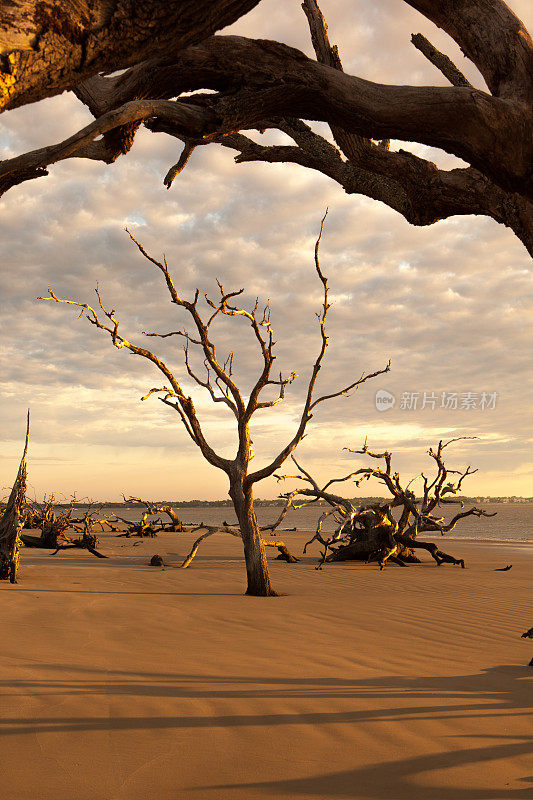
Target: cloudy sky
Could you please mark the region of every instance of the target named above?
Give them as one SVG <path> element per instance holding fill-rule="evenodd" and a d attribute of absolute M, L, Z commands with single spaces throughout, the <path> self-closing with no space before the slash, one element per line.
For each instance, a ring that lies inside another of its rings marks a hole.
<path fill-rule="evenodd" d="M 141 404 L 140 396 L 160 381 L 150 364 L 112 347 L 109 340 L 66 307 L 36 301 L 50 283 L 58 295 L 92 303 L 97 280 L 106 304 L 116 309 L 124 336 L 143 344 L 141 330 L 170 331 L 186 321 L 170 304 L 159 274 L 133 247 L 123 229 L 127 225 L 155 257 L 165 253 L 179 288 L 185 296 L 197 287 L 215 294 L 217 277 L 229 288 L 246 287 L 248 304 L 258 297 L 271 300 L 279 367 L 300 374 L 283 404 L 258 416 L 253 433 L 257 467 L 283 446 L 294 430 L 307 378 L 320 342 L 314 313 L 320 308 L 320 288 L 313 270 L 313 246 L 324 209 L 330 207 L 320 256 L 331 287 L 330 344 L 320 386 L 327 393 L 364 371 L 374 371 L 392 359 L 391 373 L 363 386 L 355 395 L 320 405 L 297 455 L 318 478 L 349 472 L 357 461 L 341 449 L 360 446 L 366 435 L 372 448 L 393 450 L 397 468 L 407 477 L 429 468 L 426 448 L 442 437 L 478 436 L 455 447 L 449 463 L 480 467 L 466 488 L 471 494 L 532 495 L 531 416 L 531 259 L 513 233 L 485 218 L 459 217 L 425 228 L 413 228 L 392 210 L 365 198 L 347 196 L 327 178 L 290 165 L 234 164 L 232 152 L 215 145 L 199 149 L 168 193 L 161 180 L 178 155 L 179 142 L 146 131 L 139 134 L 131 153 L 111 167 L 75 159 L 52 168 L 50 176 L 11 190 L 1 201 L 2 243 L 1 289 L 0 487 L 12 483 L 20 454 L 27 406 L 33 413 L 28 482 L 37 496 L 51 491 L 117 500 L 123 492 L 161 499 L 223 498 L 227 490 L 225 476 L 205 464 L 171 410 L 153 398 Z M 414 84 L 445 83 L 409 42 L 410 33 L 420 31 L 448 52 L 478 87 L 484 82 L 448 37 L 398 0 L 323 0 L 332 41 L 339 44 L 346 70 L 374 81 Z M 66 137 L 90 119 L 74 96 L 67 94 L 2 116 L 0 127 L 0 157 L 4 158 Z M 284 41 L 310 53 L 305 20 L 298 3 L 263 2 L 231 31 Z M 237 370 L 244 392 L 259 369 L 258 354 L 244 321 L 239 318 L 219 327 L 219 350 L 236 350 Z M 233 419 L 190 386 L 210 441 L 225 455 L 235 451 Z M 181 343 L 174 338 L 153 345 L 183 375 Z M 395 407 L 384 412 L 376 409 L 376 391 L 386 390 L 396 397 Z M 533 28 L 528 0 L 512 0 L 511 7 Z M 257 496 L 272 497 L 279 491 L 273 480 L 257 487 Z M 457 393 L 458 408 L 440 408 L 442 393 Z M 480 408 L 482 395 L 497 395 L 494 407 Z M 447 154 L 431 153 L 439 165 L 455 163 Z M 460 408 L 466 392 L 477 407 Z M 438 398 L 422 409 L 424 394 Z M 406 393 L 416 408 L 403 408 Z M 412 147 L 417 154 L 428 154 L 428 148 Z"/>

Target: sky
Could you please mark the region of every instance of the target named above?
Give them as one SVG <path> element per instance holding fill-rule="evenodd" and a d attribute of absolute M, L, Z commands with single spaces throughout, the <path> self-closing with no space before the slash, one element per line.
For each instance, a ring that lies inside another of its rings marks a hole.
<path fill-rule="evenodd" d="M 418 229 L 390 209 L 368 198 L 348 196 L 328 178 L 292 165 L 234 164 L 232 152 L 215 144 L 197 149 L 169 192 L 162 186 L 165 173 L 178 157 L 180 142 L 141 130 L 131 152 L 111 166 L 74 159 L 51 167 L 49 176 L 12 189 L 1 201 L 0 334 L 0 488 L 12 485 L 21 454 L 27 406 L 32 417 L 28 470 L 29 494 L 117 500 L 122 494 L 181 500 L 225 498 L 227 477 L 206 463 L 181 426 L 177 414 L 153 397 L 141 403 L 139 398 L 160 381 L 152 365 L 112 346 L 109 338 L 78 318 L 73 308 L 36 300 L 51 285 L 59 296 L 92 304 L 97 280 L 105 303 L 115 309 L 124 335 L 139 344 L 151 343 L 181 378 L 184 374 L 182 344 L 177 338 L 146 340 L 141 331 L 169 331 L 187 324 L 183 313 L 172 307 L 160 274 L 131 246 L 125 225 L 157 259 L 166 254 L 175 282 L 185 297 L 197 287 L 215 297 L 218 277 L 228 289 L 246 288 L 246 304 L 270 298 L 278 369 L 299 374 L 282 404 L 258 414 L 253 429 L 256 469 L 265 463 L 291 439 L 320 341 L 316 317 L 322 294 L 313 266 L 313 248 L 324 209 L 329 207 L 321 248 L 321 264 L 330 284 L 329 346 L 318 389 L 325 394 L 391 361 L 391 372 L 363 385 L 355 394 L 320 405 L 295 456 L 319 480 L 342 475 L 369 462 L 342 449 L 360 447 L 367 436 L 370 449 L 393 451 L 393 464 L 406 480 L 433 467 L 426 450 L 441 438 L 474 437 L 450 447 L 449 466 L 480 469 L 463 487 L 470 495 L 533 495 L 531 350 L 532 260 L 512 232 L 484 217 L 457 217 Z M 405 4 L 392 0 L 377 4 L 362 0 L 323 0 L 331 41 L 338 44 L 346 71 L 374 81 L 440 85 L 446 82 L 410 43 L 410 34 L 420 31 L 449 54 L 477 87 L 485 85 L 474 67 L 464 60 L 455 43 Z M 70 93 L 2 115 L 0 122 L 1 159 L 65 138 L 90 120 L 89 113 Z M 267 0 L 229 29 L 233 33 L 280 40 L 311 53 L 305 19 L 298 1 L 283 4 Z M 239 317 L 215 329 L 219 352 L 235 350 L 236 374 L 245 393 L 260 370 L 259 355 L 248 326 Z M 195 401 L 208 440 L 224 455 L 233 455 L 236 445 L 233 417 L 184 379 Z M 411 149 L 446 167 L 459 162 L 449 155 L 411 144 Z M 508 5 L 532 28 L 533 18 L 528 0 L 515 0 Z M 345 485 L 346 495 L 383 494 L 378 484 Z M 256 486 L 256 497 L 276 497 L 281 487 L 273 478 Z M 385 411 L 375 399 L 385 391 L 395 398 Z"/>

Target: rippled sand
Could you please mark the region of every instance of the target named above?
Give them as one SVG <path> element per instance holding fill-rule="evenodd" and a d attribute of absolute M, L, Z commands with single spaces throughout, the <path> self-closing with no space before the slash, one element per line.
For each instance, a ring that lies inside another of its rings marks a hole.
<path fill-rule="evenodd" d="M 175 566 L 190 547 L 191 535 L 164 534 L 153 540 L 102 538 L 102 551 L 114 557 L 100 562 L 85 552 L 68 551 L 51 558 L 46 551 L 23 550 L 20 585 L 0 585 L 3 629 L 0 657 L 2 688 L 2 742 L 0 748 L 2 796 L 11 800 L 182 800 L 254 800 L 262 798 L 405 800 L 519 800 L 533 796 L 532 668 L 526 666 L 533 654 L 533 641 L 521 640 L 519 635 L 533 624 L 531 605 L 532 549 L 526 546 L 451 542 L 447 549 L 466 560 L 468 569 L 426 563 L 408 568 L 337 564 L 316 573 L 313 557 L 294 565 L 271 560 L 272 580 L 282 597 L 265 599 L 243 597 L 244 571 L 239 542 L 227 536 L 211 537 L 188 570 L 150 568 L 146 563 L 157 552 Z M 299 551 L 305 535 L 285 534 L 291 550 Z M 512 562 L 509 572 L 492 571 Z"/>

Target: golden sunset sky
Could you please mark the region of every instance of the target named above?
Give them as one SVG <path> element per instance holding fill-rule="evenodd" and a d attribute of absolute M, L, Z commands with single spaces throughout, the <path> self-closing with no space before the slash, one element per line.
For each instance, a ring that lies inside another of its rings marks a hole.
<path fill-rule="evenodd" d="M 232 152 L 217 145 L 198 148 L 168 193 L 162 178 L 178 157 L 180 142 L 142 129 L 130 154 L 111 166 L 75 159 L 51 167 L 49 176 L 12 189 L 2 200 L 1 334 L 2 340 L 0 482 L 3 488 L 13 481 L 23 441 L 26 407 L 31 406 L 32 424 L 29 464 L 30 493 L 59 492 L 101 499 L 119 499 L 122 492 L 151 498 L 210 499 L 226 497 L 226 477 L 205 463 L 181 427 L 177 415 L 153 398 L 141 404 L 139 398 L 160 381 L 152 366 L 112 347 L 108 338 L 81 320 L 73 309 L 35 301 L 51 284 L 58 295 L 92 303 L 97 280 L 106 303 L 117 311 L 123 334 L 136 342 L 153 345 L 183 375 L 182 340 L 143 340 L 142 330 L 174 330 L 187 320 L 171 306 L 159 273 L 138 254 L 123 230 L 126 225 L 156 258 L 165 253 L 181 293 L 190 297 L 196 287 L 216 295 L 216 277 L 228 288 L 246 288 L 247 304 L 270 297 L 280 368 L 300 374 L 281 406 L 259 413 L 253 435 L 257 466 L 278 451 L 292 435 L 309 373 L 320 342 L 315 315 L 322 299 L 313 266 L 313 247 L 324 208 L 329 207 L 320 257 L 331 289 L 330 344 L 320 384 L 322 391 L 333 391 L 363 371 L 374 371 L 391 359 L 391 373 L 363 386 L 355 395 L 320 405 L 296 456 L 319 478 L 347 472 L 366 461 L 344 453 L 342 447 L 359 448 L 366 435 L 373 450 L 392 449 L 397 469 L 410 476 L 432 467 L 425 450 L 443 437 L 478 436 L 478 440 L 460 442 L 450 454 L 450 465 L 480 467 L 464 488 L 468 494 L 533 495 L 531 351 L 532 261 L 512 232 L 484 217 L 456 217 L 426 228 L 411 227 L 399 214 L 372 200 L 347 195 L 328 178 L 291 165 L 234 164 Z M 323 0 L 331 41 L 338 43 L 346 71 L 377 82 L 444 85 L 445 80 L 410 43 L 410 34 L 419 30 L 450 55 L 476 86 L 483 87 L 482 79 L 449 38 L 406 5 L 390 0 L 378 4 L 362 0 Z M 89 112 L 68 93 L 3 115 L 0 121 L 0 157 L 5 158 L 62 139 L 89 122 Z M 311 54 L 305 18 L 299 4 L 266 1 L 231 28 L 232 32 L 284 41 Z M 219 350 L 236 350 L 237 373 L 245 391 L 260 368 L 259 354 L 244 320 L 236 319 L 219 327 Z M 227 455 L 234 449 L 233 418 L 184 379 L 194 397 L 210 441 Z M 446 166 L 462 163 L 455 158 L 423 146 L 392 142 Z M 375 393 L 386 389 L 396 397 L 395 407 L 385 412 L 376 409 Z M 532 29 L 533 13 L 529 0 L 508 3 Z M 280 489 L 273 479 L 255 488 L 259 497 L 275 497 Z M 365 484 L 359 491 L 347 484 L 347 495 L 381 493 L 377 485 Z M 442 393 L 457 393 L 458 408 L 440 408 Z M 497 393 L 495 408 L 480 408 L 483 393 Z M 402 408 L 401 395 L 418 394 L 417 408 Z"/>

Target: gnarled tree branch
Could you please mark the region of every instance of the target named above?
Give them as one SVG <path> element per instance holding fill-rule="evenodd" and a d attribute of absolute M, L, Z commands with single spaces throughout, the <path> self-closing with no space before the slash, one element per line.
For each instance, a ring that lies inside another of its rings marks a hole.
<path fill-rule="evenodd" d="M 452 87 L 412 87 L 384 86 L 344 74 L 338 49 L 329 42 L 327 27 L 316 0 L 303 1 L 317 61 L 284 44 L 217 35 L 193 46 L 140 61 L 117 76 L 94 75 L 76 85 L 75 92 L 100 122 L 54 146 L 0 164 L 0 193 L 22 182 L 46 174 L 47 166 L 62 158 L 83 157 L 111 163 L 130 149 L 139 124 L 183 139 L 185 148 L 164 179 L 167 189 L 184 168 L 196 145 L 217 142 L 237 150 L 237 163 L 257 161 L 294 163 L 324 173 L 350 193 L 362 194 L 385 203 L 416 225 L 427 225 L 456 214 L 483 214 L 511 228 L 533 254 L 533 212 L 531 208 L 533 148 L 530 132 L 532 119 L 533 45 L 522 24 L 504 3 L 486 0 L 410 3 L 452 35 L 485 76 L 494 95 L 472 88 L 454 64 L 418 33 L 412 41 L 451 81 Z M 466 160 L 470 167 L 443 171 L 430 162 L 404 151 L 390 152 L 389 139 L 405 139 L 439 147 Z M 294 146 L 262 147 L 241 133 L 247 129 L 277 128 L 293 138 Z M 328 121 L 337 148 L 297 118 Z M 209 89 L 217 94 L 180 98 L 181 93 Z M 173 105 L 156 104 L 177 97 Z"/>

